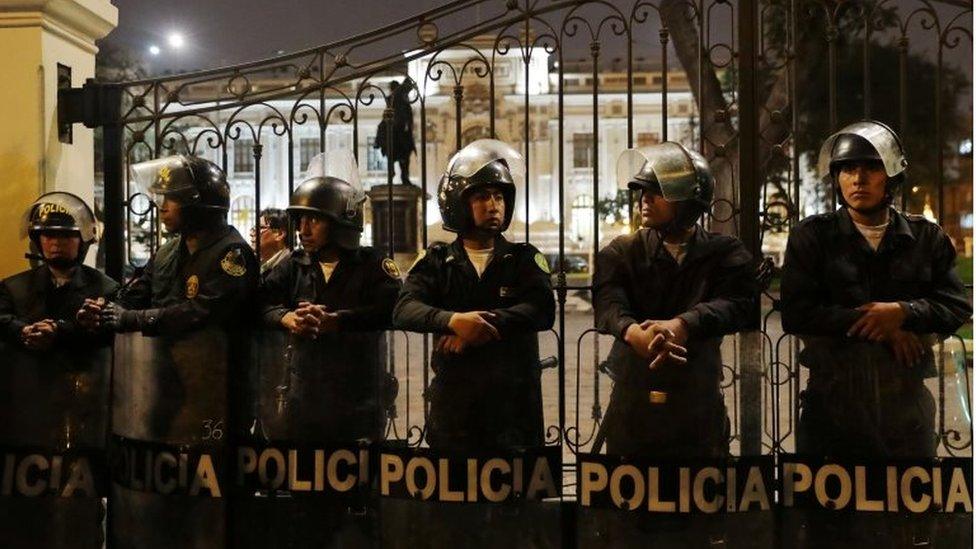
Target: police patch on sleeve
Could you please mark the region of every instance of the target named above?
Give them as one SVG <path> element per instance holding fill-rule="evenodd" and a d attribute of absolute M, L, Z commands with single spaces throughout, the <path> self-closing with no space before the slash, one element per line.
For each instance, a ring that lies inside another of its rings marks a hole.
<path fill-rule="evenodd" d="M 413 270 L 420 261 L 424 258 L 426 254 L 426 250 L 421 250 L 412 264 L 408 270 L 408 273 L 413 271 Z"/>
<path fill-rule="evenodd" d="M 385 258 L 382 263 L 382 267 L 385 273 L 389 276 L 394 279 L 399 279 L 401 275 L 400 271 L 396 263 L 391 258 Z"/>
<path fill-rule="evenodd" d="M 222 259 L 220 264 L 223 271 L 231 276 L 238 277 L 243 276 L 247 270 L 246 263 L 241 250 L 242 249 L 237 248 L 229 250 Z"/>
<path fill-rule="evenodd" d="M 551 273 L 550 268 L 546 259 L 541 252 L 537 252 L 534 258 L 537 265 L 544 273 L 549 274 Z"/>

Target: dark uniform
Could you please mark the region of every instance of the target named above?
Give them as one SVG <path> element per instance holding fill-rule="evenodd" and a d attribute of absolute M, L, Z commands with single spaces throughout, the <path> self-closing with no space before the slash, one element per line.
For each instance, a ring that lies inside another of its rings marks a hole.
<path fill-rule="evenodd" d="M 706 231 L 696 225 L 681 265 L 663 247 L 655 230 L 645 229 L 617 238 L 599 253 L 594 284 L 594 305 L 598 329 L 616 337 L 608 359 L 616 378 L 607 415 L 606 433 L 609 453 L 623 455 L 686 457 L 720 457 L 728 454 L 729 425 L 720 387 L 722 374 L 721 337 L 746 328 L 757 296 L 752 257 L 737 238 Z M 675 317 L 685 320 L 689 330 L 687 364 L 667 364 L 650 371 L 647 359 L 641 358 L 623 339 L 627 326 L 649 319 L 667 320 Z M 652 403 L 648 397 L 651 390 L 666 393 L 666 403 Z"/>
<path fill-rule="evenodd" d="M 934 429 L 935 405 L 932 396 L 923 384 L 923 378 L 935 375 L 933 357 L 929 351 L 935 337 L 924 338 L 927 348 L 926 367 L 907 368 L 898 365 L 887 345 L 849 339 L 845 333 L 862 314 L 856 307 L 871 302 L 904 302 L 907 314 L 902 329 L 921 334 L 953 334 L 973 313 L 965 289 L 954 269 L 956 251 L 941 227 L 921 217 L 889 210 L 890 222 L 877 251 L 873 251 L 853 223 L 846 207 L 831 213 L 813 216 L 800 222 L 789 235 L 781 289 L 782 324 L 785 332 L 802 335 L 805 346 L 800 356 L 801 364 L 810 368 L 810 380 L 801 398 L 803 411 L 798 428 L 797 450 L 803 454 L 826 455 L 909 457 L 933 456 L 937 442 Z"/>
<path fill-rule="evenodd" d="M 392 310 L 400 288 L 399 274 L 394 263 L 371 248 L 340 251 L 338 264 L 327 283 L 318 261 L 313 261 L 305 251 L 297 250 L 264 276 L 261 295 L 264 322 L 270 329 L 282 329 L 281 320 L 285 314 L 297 308 L 302 300 L 322 305 L 338 315 L 338 331 L 319 334 L 316 340 L 292 338 L 291 370 L 288 400 L 288 437 L 297 440 L 326 440 L 350 442 L 360 439 L 379 440 L 382 434 L 383 418 L 378 396 L 386 348 L 383 331 L 390 327 Z"/>
<path fill-rule="evenodd" d="M 257 285 L 258 268 L 256 260 L 248 244 L 232 226 L 225 225 L 215 229 L 201 240 L 192 254 L 188 249 L 182 236 L 174 237 L 162 245 L 141 274 L 120 296 L 120 304 L 138 315 L 138 327 L 146 335 L 174 335 L 195 330 L 207 324 L 229 327 L 244 326 L 250 321 L 249 301 Z"/>
<path fill-rule="evenodd" d="M 435 374 L 429 389 L 430 415 L 427 426 L 427 440 L 431 446 L 467 449 L 541 445 L 544 441 L 538 342 L 537 332 L 552 328 L 555 308 L 548 268 L 542 255 L 530 244 L 509 242 L 499 235 L 495 241 L 493 254 L 480 279 L 469 260 L 460 239 L 449 245 L 435 244 L 412 266 L 394 311 L 394 325 L 398 328 L 441 335 L 450 334 L 448 326 L 452 313 L 482 310 L 496 314 L 492 321 L 502 338 L 457 354 L 434 352 L 431 366 Z"/>
<path fill-rule="evenodd" d="M 33 364 L 29 369 L 13 368 L 4 370 L 9 377 L 0 390 L 8 394 L 0 400 L 2 422 L 0 435 L 8 444 L 14 439 L 23 445 L 66 448 L 69 444 L 102 447 L 105 439 L 108 372 L 113 337 L 111 333 L 93 333 L 76 325 L 75 315 L 86 299 L 109 298 L 119 289 L 116 282 L 99 271 L 84 265 L 77 266 L 71 279 L 61 287 L 55 286 L 47 264 L 4 279 L 0 286 L 0 331 L 4 355 L 15 364 Z M 58 326 L 53 346 L 45 351 L 26 349 L 21 340 L 21 331 L 26 326 L 47 318 L 55 320 Z M 37 409 L 43 402 L 45 410 Z"/>
<path fill-rule="evenodd" d="M 71 469 L 73 460 L 61 456 L 81 449 L 88 464 L 88 475 L 96 474 L 105 467 L 104 452 L 108 421 L 109 393 L 108 389 L 112 350 L 112 334 L 84 329 L 76 323 L 76 315 L 86 299 L 110 298 L 118 288 L 117 283 L 97 270 L 81 264 L 89 244 L 94 241 L 94 215 L 80 199 L 66 193 L 51 193 L 40 198 L 34 204 L 65 215 L 66 219 L 44 219 L 31 213 L 31 240 L 48 228 L 60 231 L 71 225 L 82 241 L 72 277 L 61 286 L 56 285 L 49 266 L 44 264 L 5 279 L 0 284 L 0 440 L 5 456 L 39 454 L 50 462 L 37 476 L 19 469 L 18 476 L 9 480 L 27 486 L 47 485 L 39 497 L 0 497 L 0 525 L 4 547 L 18 548 L 55 547 L 102 547 L 103 493 L 93 493 L 86 489 L 105 478 L 89 478 L 93 482 L 70 497 L 60 497 L 68 475 L 53 474 L 48 478 L 55 455 L 61 460 L 65 474 Z M 22 340 L 22 328 L 45 319 L 54 320 L 57 326 L 52 345 L 45 350 L 27 348 Z M 52 204 L 65 207 L 51 209 Z"/>

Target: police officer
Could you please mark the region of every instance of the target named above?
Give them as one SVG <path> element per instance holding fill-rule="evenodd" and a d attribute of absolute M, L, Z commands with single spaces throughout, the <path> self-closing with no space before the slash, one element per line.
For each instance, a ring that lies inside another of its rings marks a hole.
<path fill-rule="evenodd" d="M 0 372 L 0 439 L 8 455 L 40 453 L 50 467 L 54 456 L 69 450 L 84 449 L 87 474 L 94 474 L 104 449 L 108 415 L 108 374 L 111 363 L 111 336 L 76 318 L 86 298 L 103 300 L 113 295 L 119 286 L 105 275 L 83 263 L 89 248 L 96 240 L 96 220 L 90 208 L 77 196 L 64 192 L 53 192 L 40 196 L 28 209 L 25 228 L 33 251 L 29 256 L 40 261 L 39 265 L 0 282 L 0 352 L 4 365 Z M 47 490 L 38 498 L 0 498 L 0 528 L 4 533 L 5 547 L 101 547 L 101 496 L 86 485 L 69 491 L 84 498 L 58 497 L 62 490 Z M 37 486 L 36 481 L 17 477 L 18 486 Z M 64 471 L 72 470 L 73 462 L 64 457 Z M 49 486 L 65 485 L 65 478 L 57 478 Z M 17 469 L 24 474 L 30 469 Z"/>
<path fill-rule="evenodd" d="M 904 179 L 907 163 L 901 142 L 893 130 L 878 121 L 866 121 L 849 125 L 827 139 L 821 149 L 818 163 L 821 175 L 832 186 L 842 207 L 833 212 L 805 218 L 790 232 L 781 287 L 782 324 L 785 332 L 800 335 L 805 345 L 799 361 L 811 370 L 808 385 L 801 397 L 802 412 L 797 429 L 797 451 L 804 454 L 882 458 L 934 456 L 937 443 L 934 425 L 935 405 L 922 379 L 935 374 L 931 348 L 937 334 L 953 334 L 973 313 L 964 287 L 954 270 L 956 251 L 941 227 L 923 217 L 901 213 L 891 206 Z"/>
<path fill-rule="evenodd" d="M 141 331 L 144 335 L 170 335 L 190 331 L 206 324 L 236 325 L 247 319 L 243 314 L 256 287 L 257 267 L 253 253 L 236 229 L 226 223 L 226 215 L 229 208 L 229 188 L 224 172 L 213 163 L 202 158 L 180 155 L 138 164 L 133 167 L 134 178 L 148 185 L 148 189 L 158 202 L 160 219 L 168 233 L 177 235 L 161 246 L 142 272 L 125 290 L 117 302 L 110 303 L 99 311 L 103 322 L 117 332 Z"/>
<path fill-rule="evenodd" d="M 543 445 L 544 441 L 537 331 L 550 329 L 554 320 L 554 305 L 548 265 L 540 252 L 529 243 L 511 243 L 502 236 L 512 219 L 516 189 L 513 175 L 523 165 L 519 153 L 499 140 L 482 139 L 468 145 L 453 157 L 438 187 L 438 200 L 444 228 L 459 235 L 452 244 L 433 244 L 412 266 L 394 311 L 394 325 L 399 328 L 436 334 L 432 366 L 435 376 L 429 389 L 430 412 L 425 433 L 430 447 L 463 451 Z"/>
<path fill-rule="evenodd" d="M 229 438 L 248 425 L 237 402 L 237 389 L 230 390 L 230 383 L 242 384 L 248 367 L 248 347 L 241 344 L 254 317 L 253 303 L 259 268 L 251 249 L 235 228 L 226 224 L 230 190 L 223 171 L 213 163 L 197 157 L 178 155 L 137 164 L 132 167 L 132 180 L 154 198 L 164 230 L 171 235 L 117 299 L 103 306 L 89 302 L 88 309 L 106 326 L 122 335 L 116 342 L 114 380 L 113 429 L 121 457 L 131 459 L 153 450 L 144 443 L 174 446 L 219 460 Z M 140 465 L 122 462 L 115 480 L 110 536 L 115 544 L 125 547 L 223 546 L 225 533 L 224 500 L 213 489 L 214 478 L 195 478 L 191 484 L 208 486 L 202 497 L 180 498 L 174 489 L 160 483 L 146 484 L 134 473 Z"/>
<path fill-rule="evenodd" d="M 400 289 L 400 274 L 395 262 L 371 248 L 360 246 L 365 195 L 348 182 L 331 176 L 317 176 L 306 180 L 293 191 L 288 211 L 297 227 L 302 248 L 294 251 L 279 265 L 267 273 L 262 283 L 261 298 L 264 322 L 269 328 L 285 331 L 293 337 L 287 419 L 289 438 L 308 441 L 354 442 L 359 439 L 380 440 L 383 419 L 378 398 L 378 386 L 385 359 L 384 330 L 390 329 L 393 307 Z"/>
<path fill-rule="evenodd" d="M 604 427 L 609 454 L 661 457 L 722 457 L 728 454 L 729 425 L 720 387 L 722 372 L 721 345 L 723 336 L 746 328 L 758 298 L 752 257 L 737 238 L 705 231 L 696 221 L 710 206 L 715 183 L 706 161 L 696 152 L 672 141 L 644 149 L 625 151 L 618 162 L 618 177 L 629 189 L 640 192 L 641 229 L 616 238 L 598 254 L 594 285 L 594 307 L 598 329 L 616 337 L 609 358 L 615 381 Z"/>

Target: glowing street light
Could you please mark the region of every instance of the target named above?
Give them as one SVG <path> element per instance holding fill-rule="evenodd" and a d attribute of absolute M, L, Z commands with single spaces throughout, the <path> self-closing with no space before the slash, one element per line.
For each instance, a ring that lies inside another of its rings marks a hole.
<path fill-rule="evenodd" d="M 182 35 L 176 32 L 173 32 L 168 35 L 167 40 L 170 47 L 175 49 L 179 49 L 183 47 L 185 43 L 184 38 Z"/>
<path fill-rule="evenodd" d="M 158 56 L 161 52 L 160 48 L 158 46 L 154 45 L 150 45 L 148 50 L 150 54 L 154 56 Z"/>

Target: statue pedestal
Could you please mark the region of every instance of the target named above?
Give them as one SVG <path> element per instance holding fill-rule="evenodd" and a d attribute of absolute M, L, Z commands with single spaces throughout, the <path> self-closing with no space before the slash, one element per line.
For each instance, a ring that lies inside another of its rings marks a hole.
<path fill-rule="evenodd" d="M 393 232 L 393 244 L 394 258 L 402 269 L 410 265 L 419 251 L 419 226 L 422 221 L 418 217 L 423 193 L 419 187 L 411 185 L 393 184 L 392 190 Z M 366 191 L 370 201 L 373 247 L 383 252 L 389 251 L 390 203 L 390 187 L 386 185 L 377 185 Z"/>

